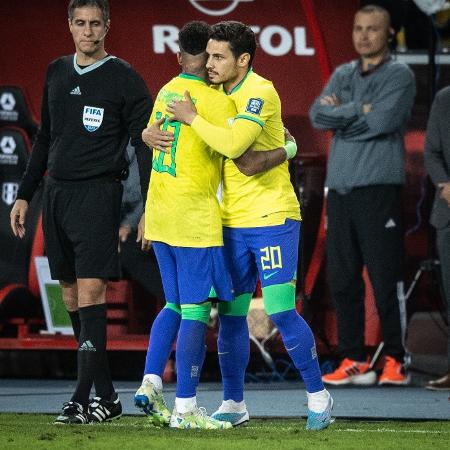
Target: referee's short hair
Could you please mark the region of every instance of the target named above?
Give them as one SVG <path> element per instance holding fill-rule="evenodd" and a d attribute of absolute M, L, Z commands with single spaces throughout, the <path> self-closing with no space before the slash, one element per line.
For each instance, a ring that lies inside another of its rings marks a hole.
<path fill-rule="evenodd" d="M 108 0 L 70 0 L 68 7 L 68 16 L 70 21 L 74 20 L 73 19 L 74 11 L 76 8 L 89 7 L 96 7 L 100 9 L 102 13 L 102 17 L 104 21 L 104 23 L 108 22 L 110 16 L 109 9 L 109 5 Z"/>

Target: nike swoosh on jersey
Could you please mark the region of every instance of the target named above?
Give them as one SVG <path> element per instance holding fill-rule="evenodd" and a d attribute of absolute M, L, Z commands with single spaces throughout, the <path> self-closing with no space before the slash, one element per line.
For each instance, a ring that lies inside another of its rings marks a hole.
<path fill-rule="evenodd" d="M 280 271 L 276 271 L 266 274 L 264 272 L 263 276 L 264 280 L 266 280 L 272 277 L 278 273 Z"/>
<path fill-rule="evenodd" d="M 287 351 L 291 351 L 298 347 L 300 344 L 299 344 L 295 345 L 295 346 L 291 348 L 287 348 L 286 346 L 286 349 Z"/>

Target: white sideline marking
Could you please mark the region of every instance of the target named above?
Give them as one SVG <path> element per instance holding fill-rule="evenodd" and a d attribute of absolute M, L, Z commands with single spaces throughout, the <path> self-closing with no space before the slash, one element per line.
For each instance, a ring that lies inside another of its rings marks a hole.
<path fill-rule="evenodd" d="M 359 433 L 365 433 L 369 432 L 376 433 L 398 433 L 421 434 L 450 434 L 450 431 L 422 430 L 400 430 L 383 428 L 373 429 L 355 429 L 349 428 L 345 429 L 335 428 L 332 426 L 327 430 L 332 431 L 340 432 Z M 149 424 L 144 423 L 142 424 L 126 424 L 115 422 L 108 422 L 106 423 L 102 423 L 100 426 L 104 427 L 105 425 L 111 427 L 127 427 L 148 428 L 157 429 L 159 428 Z M 247 425 L 244 429 L 267 429 L 263 426 L 255 426 Z M 296 427 L 280 427 L 279 430 L 289 431 L 299 429 Z M 169 429 L 169 427 L 161 427 L 164 429 Z M 143 421 L 145 418 L 143 415 Z M 94 424 L 95 427 L 98 424 Z"/>
<path fill-rule="evenodd" d="M 399 430 L 382 428 L 378 429 L 334 429 L 332 426 L 330 429 L 331 431 L 346 432 L 355 432 L 357 433 L 362 432 L 367 433 L 365 432 L 384 433 L 398 433 L 425 434 L 450 434 L 450 431 L 422 430 Z"/>
<path fill-rule="evenodd" d="M 374 429 L 359 429 L 345 428 L 347 429 L 335 428 L 333 425 L 328 428 L 329 431 L 343 432 L 354 433 L 364 433 L 368 432 L 377 433 L 399 433 L 422 434 L 450 434 L 450 431 L 424 430 L 402 430 L 382 428 Z M 289 431 L 298 429 L 298 427 L 279 427 L 278 430 Z M 263 426 L 255 426 L 247 425 L 245 429 L 267 429 Z"/>

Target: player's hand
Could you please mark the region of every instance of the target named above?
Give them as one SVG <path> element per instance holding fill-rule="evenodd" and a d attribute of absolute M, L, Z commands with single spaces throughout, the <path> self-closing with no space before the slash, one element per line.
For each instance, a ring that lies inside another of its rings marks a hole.
<path fill-rule="evenodd" d="M 446 201 L 449 207 L 450 207 L 450 182 L 445 182 L 443 183 L 439 183 L 438 186 L 440 189 L 440 197 Z"/>
<path fill-rule="evenodd" d="M 142 139 L 144 143 L 150 147 L 164 152 L 165 153 L 170 153 L 170 148 L 174 139 L 173 134 L 167 131 L 160 130 L 160 126 L 161 126 L 165 119 L 166 118 L 162 118 L 156 121 L 149 127 L 143 130 L 142 135 Z"/>
<path fill-rule="evenodd" d="M 145 224 L 145 213 L 142 215 L 138 225 L 136 242 L 141 242 L 141 250 L 146 251 L 150 249 L 151 245 L 151 241 L 148 240 L 144 238 Z"/>
<path fill-rule="evenodd" d="M 196 108 L 190 96 L 189 91 L 185 91 L 184 96 L 184 101 L 173 101 L 167 105 L 167 111 L 174 116 L 170 118 L 170 121 L 178 121 L 188 125 L 190 125 L 196 116 L 197 112 Z"/>
<path fill-rule="evenodd" d="M 18 199 L 14 204 L 10 214 L 11 230 L 12 228 L 13 233 L 16 237 L 23 238 L 25 235 L 25 224 L 26 216 L 28 208 L 28 202 L 22 199 Z"/>
<path fill-rule="evenodd" d="M 284 128 L 284 134 L 285 142 L 289 142 L 287 141 L 293 142 L 295 143 L 296 141 L 294 137 L 290 134 L 289 130 L 285 127 Z"/>

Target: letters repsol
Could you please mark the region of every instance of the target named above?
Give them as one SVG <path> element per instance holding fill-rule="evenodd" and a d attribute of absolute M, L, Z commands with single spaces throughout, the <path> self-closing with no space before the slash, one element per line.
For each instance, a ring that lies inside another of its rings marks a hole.
<path fill-rule="evenodd" d="M 261 49 L 266 53 L 272 56 L 283 56 L 289 53 L 293 49 L 295 55 L 304 56 L 313 56 L 315 53 L 315 49 L 307 46 L 306 31 L 305 27 L 295 27 L 293 32 L 279 25 L 270 25 L 263 28 L 256 26 L 251 26 L 258 38 Z M 178 44 L 178 35 L 179 29 L 173 25 L 155 25 L 152 27 L 153 45 L 153 50 L 155 54 L 165 54 L 168 48 L 172 53 L 176 53 L 179 49 Z"/>

